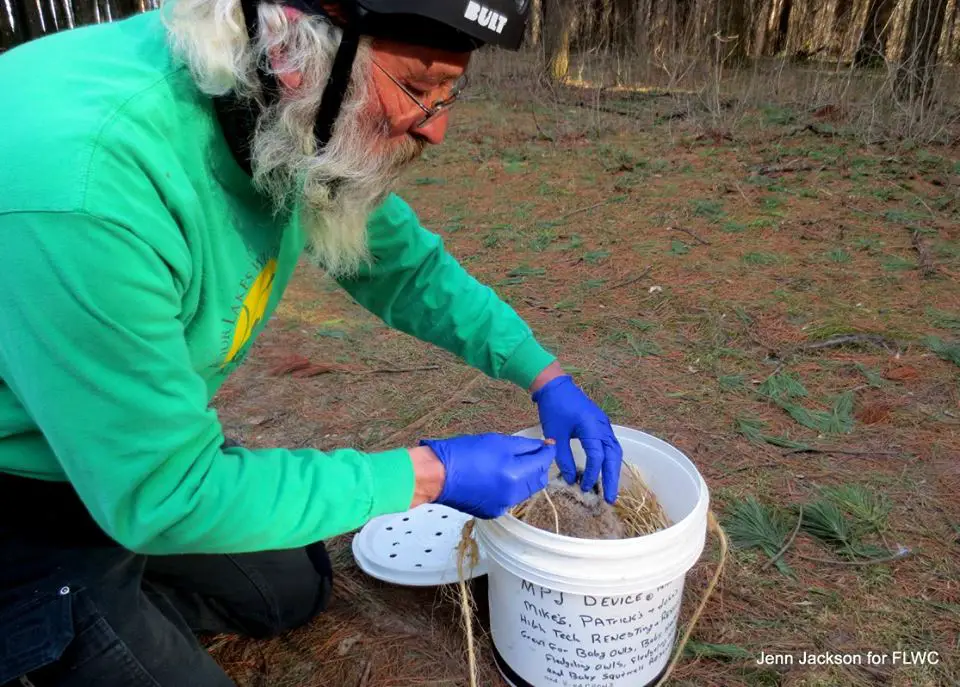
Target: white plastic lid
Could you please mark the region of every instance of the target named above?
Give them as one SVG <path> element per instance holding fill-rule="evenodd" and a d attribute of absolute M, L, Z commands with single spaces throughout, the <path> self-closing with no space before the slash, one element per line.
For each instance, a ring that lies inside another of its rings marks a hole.
<path fill-rule="evenodd" d="M 458 582 L 457 551 L 464 525 L 473 518 L 456 510 L 437 504 L 424 504 L 404 513 L 385 515 L 372 519 L 353 537 L 352 548 L 356 562 L 365 573 L 383 581 L 406 586 L 433 586 Z M 464 571 L 467 579 L 486 574 L 486 559 L 481 547 L 479 561 L 471 570 L 468 565 Z"/>

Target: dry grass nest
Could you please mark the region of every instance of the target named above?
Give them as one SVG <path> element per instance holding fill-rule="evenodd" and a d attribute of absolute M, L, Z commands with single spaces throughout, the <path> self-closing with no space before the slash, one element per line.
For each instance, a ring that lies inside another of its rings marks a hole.
<path fill-rule="evenodd" d="M 671 524 L 656 496 L 649 488 L 637 467 L 625 462 L 622 467 L 618 499 L 612 506 L 605 501 L 599 487 L 586 492 L 582 491 L 578 480 L 573 485 L 567 484 L 554 466 L 554 473 L 547 487 L 513 509 L 511 515 L 532 526 L 561 535 L 585 539 L 624 539 L 648 535 L 668 528 Z"/>

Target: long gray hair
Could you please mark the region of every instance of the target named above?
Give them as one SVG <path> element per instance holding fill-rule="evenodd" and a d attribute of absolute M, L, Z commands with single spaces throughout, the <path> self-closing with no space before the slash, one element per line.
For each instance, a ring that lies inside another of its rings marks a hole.
<path fill-rule="evenodd" d="M 371 56 L 369 41 L 362 39 L 353 68 L 351 83 L 330 142 L 318 154 L 313 132 L 314 120 L 342 33 L 324 18 L 305 14 L 292 18 L 278 4 L 259 4 L 260 34 L 252 47 L 248 40 L 239 0 L 165 0 L 161 11 L 174 53 L 188 65 L 199 89 L 212 97 L 231 93 L 241 98 L 256 98 L 261 91 L 256 72 L 257 64 L 276 72 L 300 72 L 303 84 L 261 114 L 250 146 L 254 186 L 271 198 L 278 213 L 298 211 L 307 237 L 309 254 L 333 276 L 349 276 L 369 257 L 366 225 L 368 216 L 394 184 L 402 168 L 422 152 L 422 144 L 408 136 L 386 147 L 387 125 L 373 94 L 369 79 Z"/>

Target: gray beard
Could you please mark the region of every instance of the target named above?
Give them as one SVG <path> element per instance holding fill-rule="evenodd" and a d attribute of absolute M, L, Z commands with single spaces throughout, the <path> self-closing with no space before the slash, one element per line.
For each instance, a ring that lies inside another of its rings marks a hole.
<path fill-rule="evenodd" d="M 277 212 L 297 212 L 306 240 L 308 257 L 335 279 L 355 276 L 362 266 L 370 261 L 367 232 L 368 218 L 395 186 L 403 172 L 423 152 L 424 142 L 409 136 L 397 141 L 388 141 L 386 122 L 362 116 L 359 103 L 345 103 L 330 141 L 322 153 L 316 155 L 313 129 L 316 107 L 308 97 L 279 103 L 262 115 L 251 148 L 254 185 L 270 197 Z"/>

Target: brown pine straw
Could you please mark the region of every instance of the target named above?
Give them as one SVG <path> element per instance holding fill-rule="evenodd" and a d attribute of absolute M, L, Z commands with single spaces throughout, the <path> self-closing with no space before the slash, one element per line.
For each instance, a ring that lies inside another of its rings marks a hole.
<path fill-rule="evenodd" d="M 464 526 L 461 539 L 457 551 L 460 599 L 462 622 L 467 638 L 469 687 L 477 687 L 477 675 L 476 652 L 472 620 L 474 605 L 472 594 L 465 583 L 473 576 L 464 574 L 466 564 L 472 569 L 479 560 L 479 550 L 474 537 L 475 520 L 471 519 Z M 700 601 L 675 649 L 674 654 L 666 670 L 654 687 L 661 687 L 676 668 L 695 627 L 702 615 L 719 581 L 726 563 L 729 545 L 727 536 L 712 511 L 708 511 L 708 530 L 718 538 L 720 549 L 720 558 L 714 574 L 701 597 Z M 648 527 L 659 524 L 647 514 L 630 522 L 629 527 Z M 645 505 L 646 510 L 662 511 L 657 503 L 654 510 L 649 501 L 641 497 L 635 505 Z M 631 476 L 638 476 L 640 472 L 636 471 Z M 653 498 L 651 491 L 648 498 Z M 624 508 L 630 507 L 625 503 Z"/>

